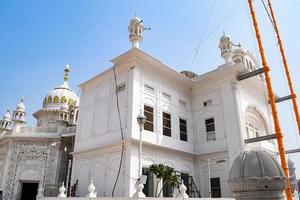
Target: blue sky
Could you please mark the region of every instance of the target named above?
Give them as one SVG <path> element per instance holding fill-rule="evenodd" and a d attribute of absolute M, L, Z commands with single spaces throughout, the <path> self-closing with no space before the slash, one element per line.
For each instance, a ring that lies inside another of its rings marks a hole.
<path fill-rule="evenodd" d="M 35 121 L 31 114 L 41 108 L 43 99 L 49 90 L 63 82 L 63 69 L 66 64 L 71 64 L 70 85 L 77 93 L 79 91 L 77 86 L 81 83 L 111 66 L 110 60 L 131 48 L 128 38 L 127 26 L 131 17 L 135 14 L 142 18 L 146 27 L 151 27 L 151 30 L 144 33 L 144 40 L 140 48 L 176 70 L 181 71 L 185 69 L 191 70 L 199 74 L 212 70 L 222 63 L 218 47 L 219 38 L 224 30 L 229 35 L 235 43 L 239 42 L 259 59 L 258 51 L 248 8 L 246 1 L 234 0 L 215 0 L 166 0 L 162 1 L 100 0 L 32 0 L 28 1 L 20 0 L 0 1 L 0 114 L 4 113 L 7 108 L 14 109 L 21 96 L 25 97 L 28 115 L 28 125 L 35 126 Z M 274 0 L 273 5 L 284 44 L 296 92 L 300 97 L 300 68 L 299 64 L 300 46 L 300 29 L 298 25 L 300 17 L 300 0 L 288 0 L 282 1 Z M 274 90 L 280 97 L 289 93 L 286 83 L 273 29 L 260 1 L 254 1 L 260 26 L 268 62 L 271 67 L 271 74 Z M 277 105 L 285 138 L 286 149 L 300 148 L 300 137 L 297 132 L 293 117 L 291 102 L 285 102 Z M 299 178 L 300 176 L 300 155 L 295 154 L 290 156 L 296 163 Z M 204 39 L 196 54 L 194 50 L 201 39 Z M 208 18 L 211 9 L 211 18 Z"/>

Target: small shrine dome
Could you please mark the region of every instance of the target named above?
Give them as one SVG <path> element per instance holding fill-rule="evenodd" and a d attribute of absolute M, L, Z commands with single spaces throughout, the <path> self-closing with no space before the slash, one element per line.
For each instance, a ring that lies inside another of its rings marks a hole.
<path fill-rule="evenodd" d="M 10 121 L 12 120 L 12 118 L 8 109 L 5 114 L 3 116 L 3 120 Z"/>
<path fill-rule="evenodd" d="M 224 33 L 226 32 L 223 32 L 223 34 L 220 38 L 220 43 L 222 43 L 226 41 L 229 41 L 230 39 L 231 38 Z"/>
<path fill-rule="evenodd" d="M 21 98 L 20 103 L 17 105 L 16 110 L 20 112 L 25 112 L 25 108 L 26 108 L 24 104 L 24 98 Z"/>
<path fill-rule="evenodd" d="M 234 198 L 238 200 L 243 199 L 251 200 L 258 199 L 284 199 L 284 190 L 286 186 L 286 177 L 281 167 L 277 161 L 268 153 L 264 151 L 247 151 L 240 154 L 234 161 L 230 172 L 229 183 L 232 193 L 233 191 Z"/>

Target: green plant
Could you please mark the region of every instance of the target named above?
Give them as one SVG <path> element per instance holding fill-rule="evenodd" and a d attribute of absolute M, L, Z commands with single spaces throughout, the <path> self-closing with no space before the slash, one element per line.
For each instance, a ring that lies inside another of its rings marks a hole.
<path fill-rule="evenodd" d="M 178 186 L 180 182 L 178 177 L 176 175 L 175 169 L 166 165 L 162 164 L 154 164 L 150 166 L 150 171 L 155 174 L 156 178 L 155 196 L 158 197 L 159 197 L 165 186 L 168 185 L 172 186 L 173 188 Z M 159 192 L 157 194 L 158 186 L 161 181 L 163 181 L 163 185 Z"/>

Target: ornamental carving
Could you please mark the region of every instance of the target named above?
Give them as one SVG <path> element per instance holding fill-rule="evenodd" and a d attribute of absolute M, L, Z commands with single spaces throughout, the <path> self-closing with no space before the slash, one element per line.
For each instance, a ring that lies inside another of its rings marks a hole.
<path fill-rule="evenodd" d="M 16 194 L 18 190 L 19 179 L 21 174 L 25 171 L 31 169 L 40 172 L 42 176 L 41 184 L 55 184 L 57 153 L 59 149 L 59 139 L 26 138 L 13 138 L 8 148 L 7 157 L 7 162 L 6 177 L 3 196 L 5 200 L 9 200 L 16 199 Z"/>

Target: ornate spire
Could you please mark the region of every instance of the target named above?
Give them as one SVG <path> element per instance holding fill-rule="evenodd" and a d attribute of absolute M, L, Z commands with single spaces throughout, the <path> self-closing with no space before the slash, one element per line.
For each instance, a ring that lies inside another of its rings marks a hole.
<path fill-rule="evenodd" d="M 130 21 L 130 23 L 128 27 L 129 35 L 129 39 L 132 44 L 132 48 L 139 48 L 139 45 L 142 40 L 143 40 L 143 36 L 142 34 L 144 30 L 143 20 L 142 20 L 135 15 Z"/>
<path fill-rule="evenodd" d="M 225 63 L 230 63 L 231 61 L 232 55 L 233 57 L 233 50 L 232 48 L 233 44 L 230 39 L 231 38 L 226 35 L 225 36 L 225 31 L 223 31 L 223 35 L 221 36 L 220 41 L 219 47 L 221 51 L 221 56 L 225 61 Z"/>
<path fill-rule="evenodd" d="M 64 77 L 64 81 L 68 81 L 69 77 L 69 74 L 70 68 L 69 64 L 67 64 L 64 71 L 65 73 Z"/>

